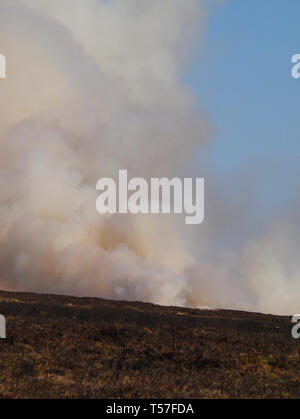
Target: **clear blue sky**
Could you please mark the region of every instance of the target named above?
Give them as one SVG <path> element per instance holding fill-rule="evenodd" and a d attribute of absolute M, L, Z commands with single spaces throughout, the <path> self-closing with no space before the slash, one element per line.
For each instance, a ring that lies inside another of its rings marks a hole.
<path fill-rule="evenodd" d="M 300 51 L 300 0 L 229 0 L 222 2 L 207 0 L 207 28 L 204 43 L 199 46 L 198 55 L 184 81 L 196 92 L 199 104 L 205 109 L 216 130 L 211 144 L 205 152 L 201 151 L 197 161 L 198 167 L 209 167 L 225 187 L 227 181 L 232 185 L 234 177 L 247 186 L 251 178 L 255 178 L 255 186 L 257 190 L 257 205 L 260 209 L 275 210 L 290 205 L 293 200 L 299 199 L 300 185 L 300 79 L 296 80 L 291 77 L 291 57 Z M 237 189 L 231 193 L 239 194 Z"/>

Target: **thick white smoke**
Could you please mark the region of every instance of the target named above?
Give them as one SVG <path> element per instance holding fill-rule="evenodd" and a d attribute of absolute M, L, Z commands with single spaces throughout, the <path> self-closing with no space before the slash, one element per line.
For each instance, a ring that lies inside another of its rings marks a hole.
<path fill-rule="evenodd" d="M 186 53 L 190 35 L 201 18 L 198 4 L 193 1 L 167 0 L 163 2 L 133 0 L 125 1 L 33 1 L 13 2 L 0 0 L 0 50 L 5 52 L 8 64 L 8 78 L 1 85 L 0 105 L 2 110 L 0 133 L 1 241 L 0 270 L 2 286 L 19 289 L 147 300 L 168 304 L 185 304 L 185 282 L 180 273 L 190 258 L 185 249 L 185 241 L 171 219 L 159 217 L 100 217 L 95 210 L 97 179 L 102 176 L 115 176 L 120 168 L 127 168 L 131 175 L 155 176 L 171 174 L 174 168 L 180 168 L 193 150 L 207 137 L 208 125 L 194 107 L 193 98 L 179 81 L 183 70 L 181 57 Z"/>
<path fill-rule="evenodd" d="M 0 103 L 1 109 L 0 132 L 0 288 L 141 300 L 164 304 L 240 307 L 277 312 L 296 310 L 296 274 L 300 268 L 284 258 L 286 249 L 294 245 L 288 232 L 284 243 L 266 235 L 249 245 L 238 255 L 224 255 L 217 261 L 195 260 L 196 248 L 194 238 L 181 229 L 177 218 L 153 216 L 99 216 L 95 209 L 97 180 L 103 176 L 116 176 L 119 169 L 128 169 L 130 175 L 153 176 L 173 176 L 182 172 L 189 158 L 209 138 L 210 126 L 195 105 L 193 96 L 181 81 L 192 46 L 193 37 L 199 38 L 202 26 L 201 1 L 189 0 L 18 0 L 0 0 L 0 52 L 6 55 L 8 79 L 0 81 Z"/>

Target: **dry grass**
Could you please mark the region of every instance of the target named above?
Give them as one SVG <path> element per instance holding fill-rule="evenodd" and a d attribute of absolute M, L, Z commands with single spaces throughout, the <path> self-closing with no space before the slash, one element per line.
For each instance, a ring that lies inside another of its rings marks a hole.
<path fill-rule="evenodd" d="M 116 302 L 97 299 L 12 293 L 0 292 L 0 313 L 6 315 L 8 338 L 0 341 L 0 397 L 7 398 L 196 398 L 280 398 L 300 397 L 299 363 L 300 359 L 300 342 L 291 339 L 291 323 L 289 318 L 230 311 L 203 311 L 163 307 L 140 303 Z"/>

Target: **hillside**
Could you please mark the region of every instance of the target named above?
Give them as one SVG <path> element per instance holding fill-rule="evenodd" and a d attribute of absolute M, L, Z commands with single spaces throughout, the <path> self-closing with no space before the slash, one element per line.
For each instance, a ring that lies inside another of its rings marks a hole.
<path fill-rule="evenodd" d="M 107 301 L 102 299 L 0 292 L 0 313 L 5 315 L 7 320 L 7 340 L 0 340 L 0 397 L 17 398 L 31 397 L 38 398 L 68 397 L 109 398 L 181 398 L 300 397 L 299 363 L 300 359 L 300 342 L 291 338 L 291 318 L 232 311 L 204 311 L 174 307 L 162 307 L 144 303 Z"/>

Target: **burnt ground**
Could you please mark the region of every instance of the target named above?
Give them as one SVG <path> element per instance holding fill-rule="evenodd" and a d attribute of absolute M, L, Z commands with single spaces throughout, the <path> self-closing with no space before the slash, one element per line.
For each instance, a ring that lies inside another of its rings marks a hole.
<path fill-rule="evenodd" d="M 102 299 L 0 292 L 0 312 L 7 318 L 7 340 L 0 340 L 0 398 L 291 398 L 300 396 L 300 342 L 291 338 L 291 318 L 225 310 L 207 311 L 174 307 L 164 307 L 141 303 L 108 301 Z"/>

